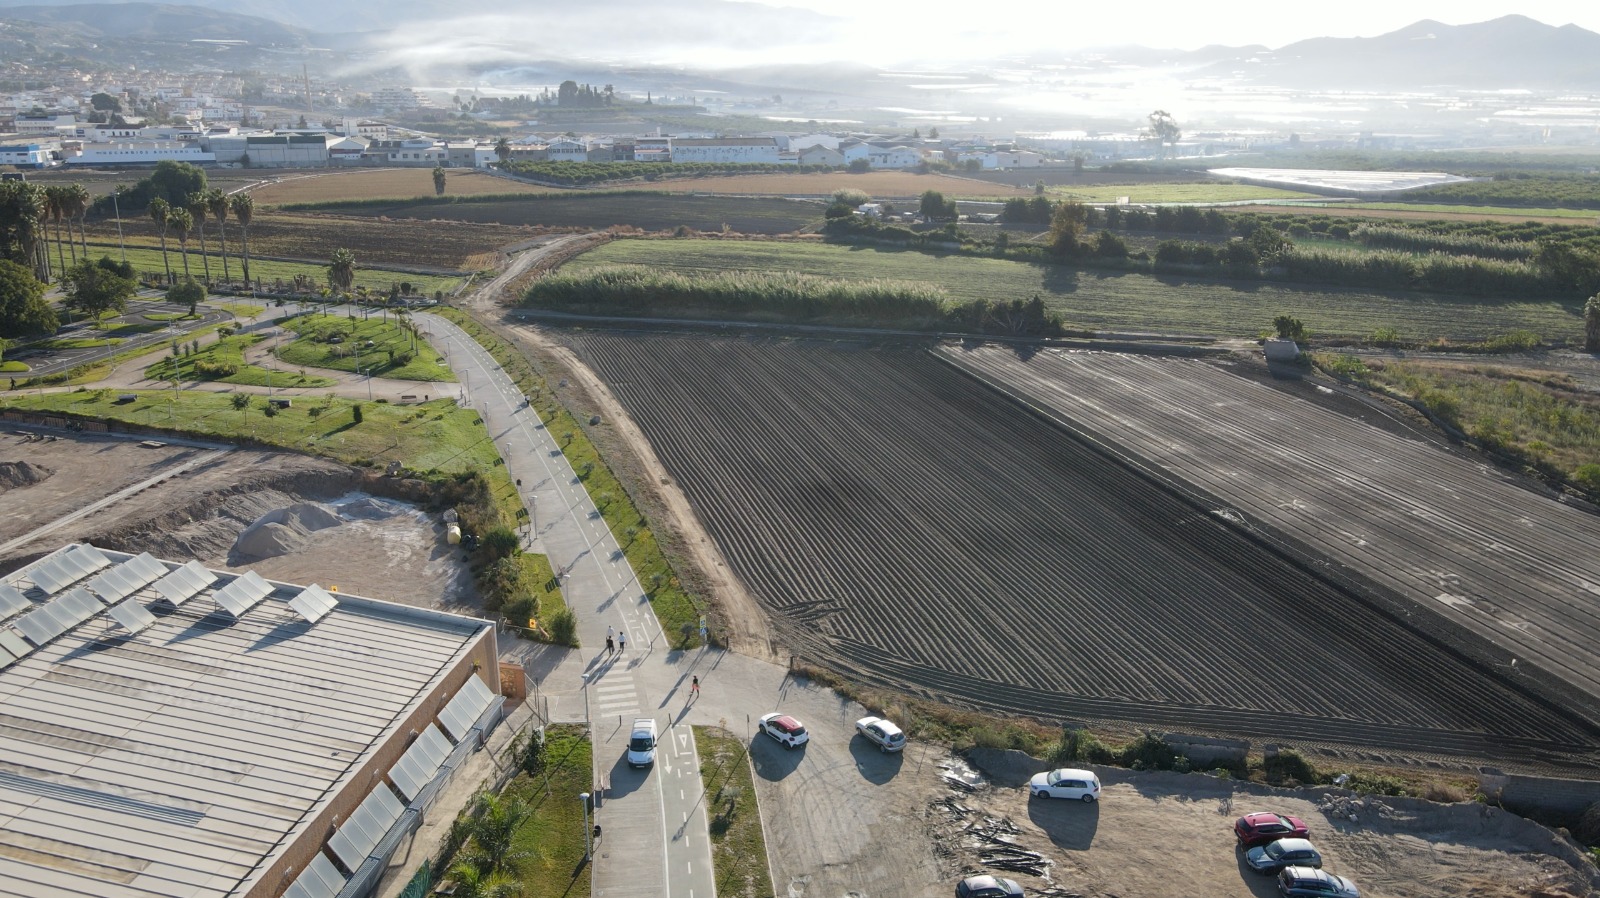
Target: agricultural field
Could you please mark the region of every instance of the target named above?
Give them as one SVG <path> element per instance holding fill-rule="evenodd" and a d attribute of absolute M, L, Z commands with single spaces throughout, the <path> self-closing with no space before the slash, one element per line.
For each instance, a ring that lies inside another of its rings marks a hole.
<path fill-rule="evenodd" d="M 416 291 L 431 296 L 435 290 L 450 294 L 462 283 L 462 276 L 401 273 L 358 266 L 353 283 L 356 287 L 365 287 L 370 291 L 385 293 L 398 282 L 411 283 Z M 308 277 L 318 286 L 327 286 L 327 262 L 288 262 L 269 259 L 251 258 L 251 276 L 267 286 L 278 282 L 293 283 L 296 277 Z M 119 261 L 124 254 L 137 271 L 155 273 L 163 271 L 163 259 L 159 249 L 140 245 L 128 245 L 125 250 L 113 245 L 100 245 L 90 243 L 91 255 L 97 258 L 104 255 Z M 204 268 L 197 249 L 191 248 L 189 255 L 189 273 L 198 280 L 203 276 Z M 175 273 L 182 274 L 184 270 L 182 258 L 176 247 L 171 247 L 167 257 Z M 222 280 L 223 268 L 214 248 L 210 263 L 212 276 L 218 283 Z M 238 259 L 230 254 L 228 270 L 236 282 L 242 281 L 242 268 Z"/>
<path fill-rule="evenodd" d="M 1485 469 L 1480 459 L 1457 456 L 1409 435 L 1362 424 L 1294 393 L 1243 378 L 1212 363 L 1117 354 L 1044 350 L 1025 359 L 999 348 L 941 348 L 941 354 L 978 377 L 1027 396 L 1036 406 L 1207 495 L 1269 533 L 1280 533 L 1414 603 L 1403 611 L 1419 626 L 1440 617 L 1477 634 L 1491 659 L 1507 666 L 1513 657 L 1590 696 L 1600 698 L 1600 613 L 1587 601 L 1570 599 L 1574 584 L 1600 583 L 1600 518 Z"/>
<path fill-rule="evenodd" d="M 840 189 L 860 190 L 877 199 L 908 199 L 920 197 L 925 191 L 933 190 L 958 199 L 1003 199 L 1015 196 L 1032 196 L 1032 189 L 993 184 L 964 177 L 937 173 L 921 174 L 909 172 L 873 171 L 860 173 L 839 172 L 795 174 L 759 174 L 657 181 L 650 184 L 649 188 L 678 193 L 702 193 L 825 197 Z"/>
<path fill-rule="evenodd" d="M 403 168 L 399 169 L 363 169 L 271 178 L 261 186 L 252 190 L 251 194 L 258 206 L 295 203 L 347 201 L 389 198 L 434 197 L 435 193 L 431 168 Z M 472 196 L 488 194 L 543 193 L 560 192 L 549 188 L 491 175 L 474 169 L 447 169 L 445 196 Z"/>
<path fill-rule="evenodd" d="M 1592 224 L 1598 219 L 1594 213 L 1580 210 L 1545 208 L 1540 209 L 1411 203 L 1323 202 L 1306 201 L 1276 205 L 1264 204 L 1253 206 L 1249 211 L 1267 214 L 1322 214 L 1379 219 L 1513 222 L 1530 221 L 1557 224 Z"/>
<path fill-rule="evenodd" d="M 617 393 L 728 558 L 802 658 L 846 671 L 862 682 L 1049 721 L 1110 721 L 1266 738 L 1311 746 L 1366 745 L 1377 751 L 1572 766 L 1592 763 L 1596 730 L 1294 562 L 1083 441 L 1018 408 L 926 351 L 912 347 L 589 331 L 563 336 Z"/>
<path fill-rule="evenodd" d="M 1314 194 L 1285 189 L 1217 181 L 1206 183 L 1170 183 L 1116 184 L 1085 186 L 1077 185 L 1049 188 L 1048 195 L 1054 200 L 1071 199 L 1089 203 L 1117 203 L 1121 197 L 1128 197 L 1130 202 L 1136 204 L 1180 203 L 1218 203 L 1257 200 L 1286 200 L 1310 197 Z"/>
<path fill-rule="evenodd" d="M 851 280 L 881 278 L 937 284 L 956 300 L 984 298 L 1010 300 L 1040 295 L 1049 309 L 1062 313 L 1068 327 L 1108 332 L 1163 332 L 1228 337 L 1257 337 L 1280 313 L 1299 317 L 1316 338 L 1365 338 L 1379 328 L 1392 327 L 1407 340 L 1480 340 L 1513 330 L 1529 330 L 1547 339 L 1580 340 L 1583 325 L 1578 307 L 1551 301 L 1514 301 L 1415 293 L 1388 295 L 1349 289 L 1292 287 L 1257 281 L 1222 281 L 1070 267 L 958 255 L 935 255 L 914 251 L 814 243 L 695 240 L 617 240 L 570 261 L 562 270 L 577 271 L 606 264 L 635 264 L 676 271 L 779 270 Z"/>
<path fill-rule="evenodd" d="M 260 212 L 255 215 L 249 233 L 253 272 L 258 257 L 277 257 L 325 262 L 335 247 L 351 248 L 361 264 L 379 265 L 425 273 L 446 273 L 494 267 L 495 249 L 535 237 L 530 229 L 439 220 L 385 221 L 375 213 L 354 218 L 343 218 L 325 215 Z M 123 241 L 129 246 L 158 247 L 158 231 L 146 215 L 122 219 Z M 86 228 L 91 244 L 117 246 L 119 241 L 116 220 L 91 221 Z M 231 217 L 226 226 L 230 263 L 237 270 L 241 230 Z M 215 223 L 207 226 L 208 248 L 217 253 Z M 191 234 L 190 247 L 198 262 L 198 232 Z M 168 233 L 169 252 L 178 249 L 173 233 Z"/>
<path fill-rule="evenodd" d="M 395 219 L 429 219 L 443 227 L 480 228 L 495 226 L 511 228 L 543 227 L 601 229 L 617 225 L 632 226 L 649 231 L 670 230 L 682 225 L 701 231 L 722 231 L 725 227 L 735 232 L 751 234 L 785 234 L 822 222 L 823 205 L 819 202 L 775 198 L 690 196 L 640 191 L 592 192 L 528 196 L 527 200 L 441 204 L 405 203 L 326 208 L 327 213 Z"/>

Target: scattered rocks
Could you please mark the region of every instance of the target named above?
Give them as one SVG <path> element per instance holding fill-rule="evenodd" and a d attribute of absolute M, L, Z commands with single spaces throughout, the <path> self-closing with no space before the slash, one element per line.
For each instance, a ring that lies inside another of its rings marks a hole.
<path fill-rule="evenodd" d="M 1393 819 L 1396 815 L 1395 809 L 1374 797 L 1347 796 L 1328 793 L 1324 795 L 1317 805 L 1318 809 L 1330 818 L 1358 822 L 1363 818 L 1372 819 Z"/>

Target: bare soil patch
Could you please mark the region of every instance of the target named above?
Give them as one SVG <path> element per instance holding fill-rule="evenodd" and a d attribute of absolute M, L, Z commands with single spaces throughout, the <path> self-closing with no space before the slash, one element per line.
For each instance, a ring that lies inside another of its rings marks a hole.
<path fill-rule="evenodd" d="M 258 204 L 278 204 L 387 198 L 430 197 L 435 195 L 431 168 L 409 168 L 345 171 L 277 179 L 250 192 Z M 502 193 L 551 193 L 559 190 L 491 175 L 471 169 L 448 169 L 444 196 L 467 196 Z"/>
<path fill-rule="evenodd" d="M 756 174 L 648 182 L 641 186 L 673 192 L 765 195 L 827 196 L 840 189 L 860 190 L 875 198 L 915 199 L 930 189 L 951 196 L 1002 197 L 1032 195 L 1032 189 L 943 174 L 881 171 L 857 173 L 832 172 L 809 174 Z"/>

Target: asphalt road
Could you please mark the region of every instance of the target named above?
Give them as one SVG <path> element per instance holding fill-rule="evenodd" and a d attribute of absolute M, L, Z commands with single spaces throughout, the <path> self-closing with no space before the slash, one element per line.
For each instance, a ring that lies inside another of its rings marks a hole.
<path fill-rule="evenodd" d="M 200 319 L 170 322 L 166 328 L 128 336 L 121 344 L 79 349 L 21 351 L 11 354 L 10 358 L 28 363 L 30 367 L 27 377 L 47 376 L 67 371 L 79 366 L 92 364 L 135 349 L 152 348 L 186 336 L 189 332 L 232 318 L 231 313 L 202 307 L 203 313 Z M 93 329 L 86 321 L 65 326 L 55 335 L 55 339 L 87 338 L 112 333 L 117 327 L 133 324 L 151 324 L 143 315 L 179 312 L 186 313 L 188 307 L 142 297 L 129 303 L 127 313 L 110 321 L 100 330 Z"/>

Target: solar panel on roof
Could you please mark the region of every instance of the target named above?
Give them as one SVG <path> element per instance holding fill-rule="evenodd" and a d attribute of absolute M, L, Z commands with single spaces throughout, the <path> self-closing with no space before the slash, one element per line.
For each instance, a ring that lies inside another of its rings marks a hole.
<path fill-rule="evenodd" d="M 180 606 L 212 584 L 217 577 L 197 561 L 191 560 L 157 581 L 154 587 L 166 600 L 176 607 Z"/>
<path fill-rule="evenodd" d="M 71 626 L 70 622 L 59 617 L 58 610 L 47 605 L 43 605 L 17 620 L 15 626 L 24 636 L 36 646 L 42 646 Z"/>
<path fill-rule="evenodd" d="M 65 556 L 59 556 L 45 561 L 30 572 L 30 578 L 36 586 L 47 594 L 55 594 L 81 578 L 75 568 L 68 567 L 65 562 Z"/>
<path fill-rule="evenodd" d="M 385 785 L 380 783 L 330 838 L 329 845 L 347 867 L 353 870 L 359 867 L 405 809 Z"/>
<path fill-rule="evenodd" d="M 81 565 L 86 575 L 110 565 L 111 561 L 97 548 L 89 544 L 79 544 L 69 555 L 75 564 Z"/>
<path fill-rule="evenodd" d="M 475 676 L 469 676 L 466 682 L 440 713 L 439 719 L 453 740 L 459 743 L 467 734 L 493 701 L 495 697 L 481 679 Z"/>
<path fill-rule="evenodd" d="M 105 609 L 101 601 L 86 589 L 80 587 L 72 589 L 49 604 L 61 610 L 64 616 L 75 625 L 89 619 Z"/>
<path fill-rule="evenodd" d="M 415 800 L 423 788 L 436 775 L 438 770 L 451 751 L 451 746 L 436 725 L 429 723 L 401 757 L 389 775 L 392 780 L 408 801 Z"/>
<path fill-rule="evenodd" d="M 8 618 L 31 608 L 32 604 L 23 594 L 14 587 L 8 584 L 0 584 L 0 619 Z"/>
<path fill-rule="evenodd" d="M 283 894 L 284 898 L 335 898 L 346 884 L 346 879 L 326 856 L 320 852 L 312 856 L 311 861 Z"/>
<path fill-rule="evenodd" d="M 156 618 L 144 606 L 135 600 L 130 600 L 112 607 L 109 612 L 112 618 L 132 635 L 140 632 L 154 624 Z"/>
<path fill-rule="evenodd" d="M 89 588 L 109 602 L 117 602 L 147 585 L 165 572 L 165 567 L 148 553 L 144 553 L 102 573 L 89 583 Z"/>
<path fill-rule="evenodd" d="M 235 579 L 213 596 L 218 605 L 236 618 L 242 616 L 272 592 L 272 586 L 252 570 Z"/>
<path fill-rule="evenodd" d="M 289 607 L 311 624 L 315 624 L 330 613 L 337 606 L 337 600 L 317 584 L 312 584 L 304 589 L 293 599 L 289 603 Z"/>
<path fill-rule="evenodd" d="M 0 646 L 19 659 L 31 653 L 34 649 L 18 635 L 16 631 L 8 628 L 0 631 Z"/>
<path fill-rule="evenodd" d="M 144 583 L 148 583 L 168 572 L 166 566 L 148 552 L 144 552 L 125 561 L 122 566 L 143 579 Z"/>

